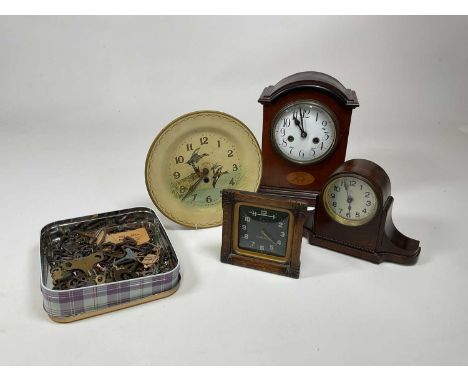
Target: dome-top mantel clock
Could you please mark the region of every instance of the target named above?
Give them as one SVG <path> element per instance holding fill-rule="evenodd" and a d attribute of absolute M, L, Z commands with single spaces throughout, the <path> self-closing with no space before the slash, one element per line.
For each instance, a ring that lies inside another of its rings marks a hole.
<path fill-rule="evenodd" d="M 263 172 L 259 191 L 268 194 L 305 199 L 310 205 L 314 205 L 317 195 L 330 175 L 345 159 L 352 110 L 359 106 L 356 94 L 353 90 L 345 88 L 338 80 L 324 73 L 309 71 L 295 74 L 285 78 L 273 86 L 266 87 L 258 100 L 263 106 L 263 123 L 262 146 Z"/>

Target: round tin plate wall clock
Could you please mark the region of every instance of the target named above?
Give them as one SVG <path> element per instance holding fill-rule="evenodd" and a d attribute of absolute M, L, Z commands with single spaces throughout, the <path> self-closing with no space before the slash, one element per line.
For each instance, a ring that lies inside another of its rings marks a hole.
<path fill-rule="evenodd" d="M 145 170 L 145 178 L 148 191 L 153 202 L 164 215 L 181 225 L 198 228 L 217 226 L 222 223 L 221 191 L 226 188 L 250 191 L 257 191 L 262 173 L 260 148 L 253 134 L 241 121 L 225 113 L 214 111 L 198 111 L 181 116 L 173 121 L 162 130 L 152 143 L 147 156 Z"/>

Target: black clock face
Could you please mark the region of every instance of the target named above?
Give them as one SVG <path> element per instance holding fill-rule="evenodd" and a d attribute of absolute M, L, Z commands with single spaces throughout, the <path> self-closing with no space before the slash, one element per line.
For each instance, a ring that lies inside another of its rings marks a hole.
<path fill-rule="evenodd" d="M 286 257 L 286 251 L 288 238 L 289 216 L 287 212 L 264 208 L 246 205 L 240 205 L 239 209 L 238 230 L 238 247 L 253 252 L 281 257 Z"/>

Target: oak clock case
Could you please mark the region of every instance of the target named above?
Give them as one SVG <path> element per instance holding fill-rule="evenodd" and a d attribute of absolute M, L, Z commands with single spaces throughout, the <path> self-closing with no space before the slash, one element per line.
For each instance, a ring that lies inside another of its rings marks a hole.
<path fill-rule="evenodd" d="M 182 225 L 197 228 L 213 227 L 222 223 L 221 189 L 228 188 L 256 191 L 259 185 L 262 170 L 260 148 L 255 138 L 247 126 L 233 116 L 218 111 L 199 111 L 184 115 L 173 121 L 162 130 L 155 139 L 148 152 L 145 169 L 145 178 L 148 192 L 153 202 L 165 216 Z"/>
<path fill-rule="evenodd" d="M 320 246 L 376 263 L 387 261 L 407 265 L 416 264 L 421 249 L 418 241 L 405 236 L 396 229 L 392 219 L 392 208 L 394 199 L 391 195 L 391 186 L 389 177 L 381 167 L 370 161 L 362 159 L 355 159 L 343 163 L 333 174 L 323 188 L 317 203 L 313 220 L 308 220 L 304 231 L 308 237 L 309 243 Z"/>
<path fill-rule="evenodd" d="M 338 80 L 324 73 L 309 71 L 295 74 L 285 78 L 275 85 L 265 88 L 258 101 L 263 105 L 262 157 L 263 171 L 259 192 L 272 195 L 299 198 L 313 206 L 319 192 L 330 175 L 338 166 L 344 162 L 352 112 L 359 104 L 356 94 L 353 90 L 345 88 Z"/>
<path fill-rule="evenodd" d="M 269 196 L 261 194 L 234 190 L 223 190 L 222 194 L 223 200 L 223 239 L 221 253 L 222 262 L 255 269 L 291 277 L 298 278 L 300 271 L 300 254 L 303 224 L 306 217 L 307 204 L 301 201 L 289 200 L 281 197 Z"/>

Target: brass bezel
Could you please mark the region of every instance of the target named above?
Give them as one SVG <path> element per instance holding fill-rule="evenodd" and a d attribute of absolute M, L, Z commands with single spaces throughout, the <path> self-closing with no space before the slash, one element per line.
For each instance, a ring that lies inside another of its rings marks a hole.
<path fill-rule="evenodd" d="M 324 188 L 322 194 L 322 205 L 324 206 L 325 210 L 332 219 L 341 224 L 350 227 L 355 227 L 362 226 L 370 222 L 377 214 L 380 208 L 380 193 L 376 192 L 374 185 L 369 179 L 357 174 L 353 173 L 348 173 L 344 172 L 339 174 L 338 174 L 330 179 Z M 375 208 L 373 213 L 364 219 L 360 220 L 353 220 L 344 218 L 336 213 L 329 205 L 327 196 L 330 188 L 335 180 L 343 177 L 352 177 L 357 178 L 366 183 L 371 188 L 374 193 L 376 202 Z"/>
<path fill-rule="evenodd" d="M 295 223 L 294 216 L 290 210 L 278 207 L 273 207 L 256 203 L 237 201 L 234 206 L 233 231 L 231 246 L 236 254 L 260 259 L 272 261 L 278 263 L 287 263 L 291 257 L 291 253 L 292 231 Z M 263 254 L 256 251 L 251 251 L 238 247 L 238 236 L 239 212 L 240 206 L 246 206 L 244 205 L 279 211 L 288 213 L 289 217 L 288 230 L 288 240 L 287 240 L 285 256 L 283 257 L 273 255 Z"/>
<path fill-rule="evenodd" d="M 275 151 L 285 159 L 291 162 L 301 165 L 308 165 L 321 162 L 330 156 L 335 150 L 339 139 L 340 127 L 336 115 L 330 108 L 323 104 L 315 100 L 306 99 L 304 100 L 298 100 L 290 103 L 285 106 L 276 114 L 270 127 L 270 138 L 273 147 Z M 308 161 L 301 161 L 293 159 L 289 157 L 280 150 L 274 137 L 274 127 L 282 113 L 287 109 L 293 106 L 301 103 L 313 105 L 321 109 L 328 114 L 333 121 L 335 126 L 335 138 L 333 144 L 325 155 L 319 158 Z"/>

